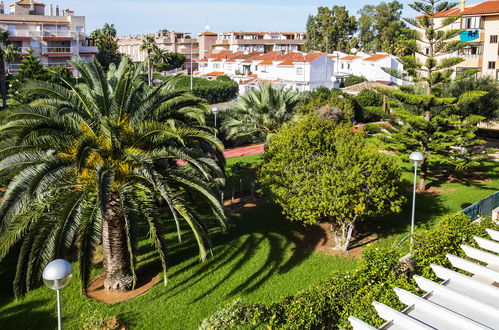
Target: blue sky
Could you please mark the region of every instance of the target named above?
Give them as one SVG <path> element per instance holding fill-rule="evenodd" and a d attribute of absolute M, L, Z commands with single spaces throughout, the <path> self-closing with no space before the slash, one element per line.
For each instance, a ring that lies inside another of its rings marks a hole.
<path fill-rule="evenodd" d="M 106 22 L 115 24 L 119 35 L 125 35 L 139 33 L 155 32 L 162 28 L 171 30 L 198 33 L 203 31 L 206 24 L 210 24 L 210 30 L 214 32 L 243 30 L 250 31 L 305 31 L 306 20 L 309 14 L 314 14 L 318 6 L 346 5 L 351 13 L 356 13 L 364 4 L 376 4 L 382 2 L 374 0 L 352 0 L 348 1 L 342 0 L 323 1 L 313 0 L 221 0 L 213 1 L 191 0 L 68 0 L 44 0 L 45 4 L 57 4 L 61 7 L 74 9 L 77 15 L 85 15 L 87 22 L 87 32 L 100 27 Z M 414 16 L 413 12 L 407 5 L 412 0 L 398 0 L 403 3 L 406 16 Z"/>

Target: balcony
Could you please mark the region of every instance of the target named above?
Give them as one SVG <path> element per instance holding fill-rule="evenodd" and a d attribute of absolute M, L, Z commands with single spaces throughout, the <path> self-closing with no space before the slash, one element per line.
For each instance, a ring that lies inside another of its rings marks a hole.
<path fill-rule="evenodd" d="M 80 54 L 97 54 L 98 52 L 98 47 L 96 46 L 80 46 L 79 51 Z"/>
<path fill-rule="evenodd" d="M 15 72 L 19 70 L 20 68 L 20 64 L 9 64 L 8 67 L 8 72 Z"/>
<path fill-rule="evenodd" d="M 42 34 L 42 38 L 45 40 L 73 40 L 75 36 L 74 32 L 68 31 L 52 31 L 44 30 Z"/>
<path fill-rule="evenodd" d="M 30 47 L 16 47 L 16 48 L 22 56 L 28 56 L 31 50 L 34 55 L 36 52 L 36 50 Z"/>
<path fill-rule="evenodd" d="M 33 30 L 34 31 L 28 30 L 11 30 L 13 31 L 8 31 L 9 33 L 9 39 L 18 40 L 23 40 L 28 39 L 35 38 L 40 35 L 38 34 L 41 32 L 37 31 Z"/>
<path fill-rule="evenodd" d="M 189 48 L 181 48 L 177 50 L 179 51 L 177 52 L 179 52 L 185 55 L 190 55 L 191 53 L 191 49 Z M 192 54 L 199 54 L 199 49 L 197 48 L 192 48 Z"/>
<path fill-rule="evenodd" d="M 42 55 L 51 56 L 49 55 L 68 56 L 74 55 L 75 51 L 73 47 L 43 47 L 42 50 Z"/>
<path fill-rule="evenodd" d="M 68 68 L 72 68 L 72 66 L 67 62 L 55 62 L 53 63 L 43 63 L 43 65 L 50 68 L 51 67 L 61 66 L 64 67 Z"/>

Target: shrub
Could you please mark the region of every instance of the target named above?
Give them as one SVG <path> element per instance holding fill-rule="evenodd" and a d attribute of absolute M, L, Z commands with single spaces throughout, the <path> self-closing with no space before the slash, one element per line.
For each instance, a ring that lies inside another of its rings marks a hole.
<path fill-rule="evenodd" d="M 258 311 L 258 305 L 249 305 L 239 299 L 237 299 L 229 304 L 224 308 L 218 311 L 208 318 L 203 320 L 198 330 L 232 329 L 238 326 L 253 323 L 257 318 L 256 314 Z"/>
<path fill-rule="evenodd" d="M 465 243 L 476 247 L 473 236 L 487 236 L 485 229 L 489 227 L 493 229 L 499 227 L 488 218 L 483 219 L 479 221 L 471 222 L 469 217 L 461 213 L 444 216 L 434 229 L 418 232 L 414 238 L 414 250 L 413 261 L 415 272 L 420 275 L 432 279 L 437 279 L 430 267 L 432 263 L 447 267 L 451 266 L 450 262 L 446 259 L 446 254 L 450 253 L 459 256 L 465 255 L 460 246 Z"/>
<path fill-rule="evenodd" d="M 364 132 L 367 134 L 376 134 L 381 132 L 381 127 L 379 125 L 373 124 L 368 124 L 364 126 Z"/>
<path fill-rule="evenodd" d="M 367 80 L 365 77 L 353 75 L 351 75 L 347 77 L 344 82 L 343 87 L 347 87 L 361 83 L 367 81 Z"/>
<path fill-rule="evenodd" d="M 115 316 L 104 315 L 100 313 L 96 310 L 89 313 L 83 313 L 79 316 L 82 321 L 81 328 L 84 330 L 105 330 L 124 329 L 123 325 L 121 324 Z"/>
<path fill-rule="evenodd" d="M 221 76 L 217 76 L 215 80 L 218 81 L 224 81 L 229 82 L 233 81 L 229 76 L 225 75 L 219 75 Z"/>
<path fill-rule="evenodd" d="M 377 92 L 366 88 L 354 97 L 360 106 L 365 107 L 370 107 L 374 106 L 378 107 L 382 106 L 383 100 L 383 98 L 381 94 L 377 93 Z"/>
<path fill-rule="evenodd" d="M 208 79 L 193 77 L 193 86 L 192 95 L 205 99 L 207 103 L 212 104 L 229 101 L 237 97 L 239 89 L 238 85 L 235 81 L 213 80 L 206 80 Z M 190 91 L 190 76 L 179 75 L 163 78 L 170 80 L 175 89 L 182 91 Z"/>

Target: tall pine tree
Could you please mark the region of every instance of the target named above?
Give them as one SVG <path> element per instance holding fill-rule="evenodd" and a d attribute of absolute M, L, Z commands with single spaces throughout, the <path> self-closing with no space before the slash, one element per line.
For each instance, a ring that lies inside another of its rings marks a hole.
<path fill-rule="evenodd" d="M 451 164 L 452 160 L 466 154 L 469 160 L 470 155 L 481 142 L 476 141 L 474 133 L 476 122 L 481 119 L 477 117 L 463 119 L 455 117 L 444 120 L 445 116 L 450 116 L 459 104 L 481 97 L 486 93 L 480 92 L 468 92 L 457 98 L 440 98 L 433 95 L 433 89 L 440 84 L 450 81 L 455 71 L 455 66 L 463 61 L 463 58 L 451 56 L 453 53 L 467 45 L 458 39 L 461 30 L 451 28 L 452 24 L 459 20 L 461 16 L 447 16 L 438 14 L 453 8 L 458 4 L 440 0 L 422 0 L 413 3 L 409 6 L 422 15 L 415 18 L 404 19 L 416 29 L 405 31 L 409 39 L 401 41 L 402 45 L 412 51 L 413 55 L 405 56 L 401 58 L 408 72 L 416 83 L 423 87 L 424 92 L 420 94 L 408 91 L 390 93 L 404 108 L 411 109 L 413 113 L 407 112 L 400 116 L 405 124 L 395 135 L 395 144 L 401 145 L 400 151 L 413 151 L 418 149 L 423 153 L 425 160 L 421 166 L 419 190 L 424 192 L 430 167 L 440 164 Z M 455 168 L 464 168 L 463 162 L 457 162 Z M 475 165 L 478 156 L 468 165 Z M 439 128 L 445 122 L 445 131 Z M 401 77 L 400 73 L 391 72 L 396 76 Z"/>

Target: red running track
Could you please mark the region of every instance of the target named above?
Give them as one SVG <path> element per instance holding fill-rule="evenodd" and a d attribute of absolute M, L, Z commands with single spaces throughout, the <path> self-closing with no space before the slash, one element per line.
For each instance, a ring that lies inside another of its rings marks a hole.
<path fill-rule="evenodd" d="M 223 152 L 225 158 L 232 158 L 236 157 L 252 155 L 261 154 L 264 152 L 264 144 L 260 144 L 256 145 L 252 145 L 243 147 L 234 148 L 232 149 L 228 149 Z"/>

